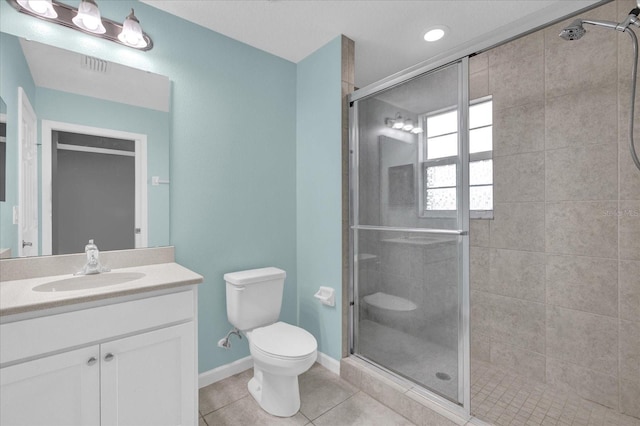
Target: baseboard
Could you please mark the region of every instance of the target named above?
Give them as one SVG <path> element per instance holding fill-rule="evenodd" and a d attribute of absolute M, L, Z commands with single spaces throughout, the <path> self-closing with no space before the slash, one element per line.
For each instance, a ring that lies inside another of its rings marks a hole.
<path fill-rule="evenodd" d="M 199 374 L 198 381 L 199 388 L 202 388 L 244 371 L 253 367 L 253 362 L 251 356 L 246 357 Z M 340 362 L 321 352 L 318 352 L 317 362 L 324 367 L 336 375 L 340 375 Z"/>
<path fill-rule="evenodd" d="M 328 370 L 335 374 L 339 376 L 340 374 L 340 361 L 333 358 L 321 352 L 318 352 L 317 362 Z"/>
<path fill-rule="evenodd" d="M 199 374 L 198 381 L 199 389 L 209 385 L 244 371 L 253 367 L 253 361 L 250 355 L 243 358 Z"/>

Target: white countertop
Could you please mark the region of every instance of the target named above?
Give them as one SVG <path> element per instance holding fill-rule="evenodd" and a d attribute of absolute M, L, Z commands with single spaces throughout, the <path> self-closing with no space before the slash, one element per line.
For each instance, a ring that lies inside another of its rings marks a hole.
<path fill-rule="evenodd" d="M 0 316 L 16 314 L 78 303 L 93 301 L 188 285 L 198 284 L 203 282 L 202 276 L 176 263 L 157 264 L 116 269 L 103 274 L 113 273 L 140 272 L 146 275 L 141 278 L 120 284 L 116 284 L 97 288 L 67 291 L 45 292 L 34 291 L 33 288 L 41 284 L 74 277 L 70 274 L 0 282 Z"/>

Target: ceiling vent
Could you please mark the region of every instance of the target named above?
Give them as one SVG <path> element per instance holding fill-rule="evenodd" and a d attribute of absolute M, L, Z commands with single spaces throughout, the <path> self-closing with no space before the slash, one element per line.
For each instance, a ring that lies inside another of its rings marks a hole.
<path fill-rule="evenodd" d="M 104 60 L 89 56 L 85 55 L 81 55 L 81 68 L 94 72 L 104 74 L 108 73 L 108 62 Z"/>

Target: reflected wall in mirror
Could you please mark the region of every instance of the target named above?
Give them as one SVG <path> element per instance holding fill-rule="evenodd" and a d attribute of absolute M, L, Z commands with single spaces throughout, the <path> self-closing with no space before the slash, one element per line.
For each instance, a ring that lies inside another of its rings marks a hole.
<path fill-rule="evenodd" d="M 0 95 L 6 103 L 6 166 L 4 171 L 5 197 L 0 202 L 0 256 L 30 256 L 82 252 L 87 241 L 94 238 L 100 250 L 111 250 L 169 245 L 169 184 L 152 184 L 152 181 L 169 182 L 170 110 L 170 79 L 166 77 L 24 39 L 0 32 Z M 124 235 L 120 243 L 110 237 L 116 233 Z"/>

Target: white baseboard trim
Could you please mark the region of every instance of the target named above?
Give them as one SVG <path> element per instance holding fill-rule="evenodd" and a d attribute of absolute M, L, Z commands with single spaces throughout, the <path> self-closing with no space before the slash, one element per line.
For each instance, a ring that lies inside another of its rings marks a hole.
<path fill-rule="evenodd" d="M 318 352 L 317 362 L 328 370 L 335 374 L 339 376 L 340 374 L 340 361 L 333 358 L 321 352 Z"/>
<path fill-rule="evenodd" d="M 198 381 L 199 388 L 202 388 L 244 371 L 253 367 L 253 361 L 251 355 L 199 374 Z M 318 352 L 317 362 L 324 367 L 336 375 L 340 375 L 340 362 L 321 352 Z"/>
<path fill-rule="evenodd" d="M 198 381 L 199 388 L 202 388 L 219 381 L 244 371 L 253 367 L 253 361 L 251 356 L 248 356 L 199 374 Z"/>

